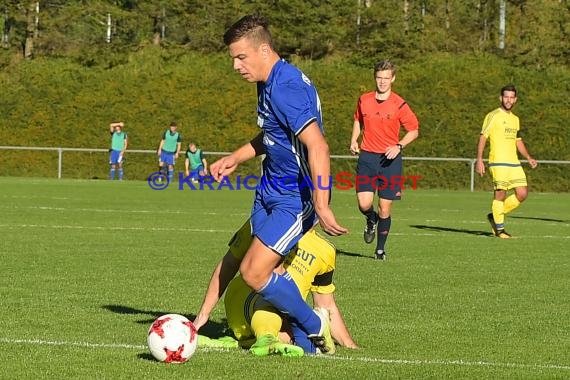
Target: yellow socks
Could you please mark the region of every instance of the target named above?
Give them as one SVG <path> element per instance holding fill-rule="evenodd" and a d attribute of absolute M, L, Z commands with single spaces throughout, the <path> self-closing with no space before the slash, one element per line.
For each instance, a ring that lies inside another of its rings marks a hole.
<path fill-rule="evenodd" d="M 515 194 L 512 194 L 506 198 L 504 202 L 504 211 L 503 209 L 504 214 L 506 214 L 510 212 L 519 206 L 521 203 L 517 198 Z"/>
<path fill-rule="evenodd" d="M 251 326 L 254 333 L 257 338 L 263 335 L 271 334 L 277 337 L 282 325 L 282 320 L 280 315 L 272 308 L 263 309 L 257 310 L 253 313 L 251 320 Z"/>
<path fill-rule="evenodd" d="M 503 201 L 493 200 L 492 205 L 492 211 L 494 220 L 496 225 L 498 229 L 502 229 L 504 225 L 504 203 Z"/>

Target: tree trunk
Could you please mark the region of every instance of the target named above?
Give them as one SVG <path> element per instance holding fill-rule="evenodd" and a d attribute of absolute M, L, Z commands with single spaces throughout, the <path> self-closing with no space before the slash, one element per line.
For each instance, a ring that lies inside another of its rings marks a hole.
<path fill-rule="evenodd" d="M 479 43 L 480 49 L 488 41 L 489 37 L 488 23 L 488 19 L 487 0 L 480 0 L 478 6 L 479 19 L 479 23 L 481 28 L 481 33 Z"/>
<path fill-rule="evenodd" d="M 3 30 L 2 35 L 2 47 L 6 49 L 9 48 L 9 29 L 10 29 L 8 13 L 8 9 L 7 6 L 4 10 Z"/>
<path fill-rule="evenodd" d="M 24 46 L 24 59 L 32 59 L 34 51 L 34 38 L 37 34 L 36 27 L 36 10 L 37 2 L 30 2 L 26 9 L 26 36 Z"/>
<path fill-rule="evenodd" d="M 451 5 L 449 0 L 446 0 L 445 3 L 445 26 L 448 31 L 450 28 L 450 19 Z"/>
<path fill-rule="evenodd" d="M 505 0 L 501 0 L 500 2 L 499 15 L 499 49 L 504 50 L 505 46 L 506 26 L 506 4 Z"/>
<path fill-rule="evenodd" d="M 408 0 L 404 0 L 404 9 L 403 7 L 404 15 L 404 32 L 407 33 L 409 29 L 409 2 Z"/>

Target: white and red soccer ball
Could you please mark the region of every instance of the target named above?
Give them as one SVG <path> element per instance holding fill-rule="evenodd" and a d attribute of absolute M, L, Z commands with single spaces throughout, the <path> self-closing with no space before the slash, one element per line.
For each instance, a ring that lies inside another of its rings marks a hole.
<path fill-rule="evenodd" d="M 174 314 L 168 314 L 157 318 L 149 328 L 147 340 L 147 345 L 153 357 L 159 361 L 169 363 L 184 363 L 194 354 L 197 348 L 198 334 L 196 329 L 192 322 L 182 315 Z"/>

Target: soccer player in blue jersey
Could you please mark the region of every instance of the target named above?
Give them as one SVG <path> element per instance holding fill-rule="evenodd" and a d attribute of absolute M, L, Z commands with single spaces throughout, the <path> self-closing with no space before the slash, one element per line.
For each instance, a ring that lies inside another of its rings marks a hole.
<path fill-rule="evenodd" d="M 125 151 L 128 145 L 128 140 L 127 133 L 123 131 L 124 123 L 122 122 L 112 122 L 109 126 L 111 137 L 111 143 L 110 156 L 109 160 L 110 168 L 109 179 L 114 180 L 117 168 L 118 168 L 118 179 L 123 181 L 123 160 Z"/>
<path fill-rule="evenodd" d="M 262 131 L 248 143 L 209 166 L 211 174 L 217 182 L 234 172 L 238 165 L 261 154 L 265 154 L 262 178 L 257 188 L 251 213 L 252 241 L 242 261 L 233 260 L 228 266 L 226 255 L 214 272 L 201 309 L 195 321 L 198 328 L 206 322 L 211 311 L 227 287 L 227 283 L 239 269 L 246 284 L 282 312 L 286 313 L 301 326 L 323 353 L 332 353 L 335 349 L 330 333 L 330 321 L 324 315 L 312 310 L 303 299 L 291 278 L 274 273 L 273 269 L 307 231 L 318 221 L 325 232 L 334 236 L 346 234 L 348 230 L 338 224 L 329 205 L 330 189 L 330 159 L 328 145 L 323 134 L 320 100 L 313 84 L 299 69 L 281 59 L 274 49 L 267 21 L 259 16 L 247 15 L 234 24 L 224 34 L 224 43 L 228 46 L 234 68 L 246 81 L 257 84 L 257 123 Z M 314 190 L 309 186 L 301 186 L 307 178 L 311 178 Z"/>
<path fill-rule="evenodd" d="M 180 152 L 182 139 L 181 135 L 177 130 L 177 124 L 173 121 L 167 130 L 162 134 L 162 138 L 157 151 L 157 155 L 159 156 L 159 172 L 162 172 L 165 163 L 168 167 L 168 177 L 171 182 L 173 178 L 175 161 L 178 157 Z"/>

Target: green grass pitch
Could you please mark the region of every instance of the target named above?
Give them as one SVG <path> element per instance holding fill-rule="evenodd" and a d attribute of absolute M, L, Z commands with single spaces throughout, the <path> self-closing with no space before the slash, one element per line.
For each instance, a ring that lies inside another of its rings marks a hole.
<path fill-rule="evenodd" d="M 385 263 L 372 260 L 372 246 L 362 241 L 363 217 L 358 213 L 353 191 L 335 191 L 332 205 L 339 221 L 351 230 L 348 236 L 331 238 L 337 247 L 336 298 L 360 350 L 339 349 L 335 356 L 292 359 L 276 357 L 256 358 L 243 351 L 200 350 L 184 365 L 168 365 L 154 361 L 146 350 L 146 333 L 151 322 L 161 314 L 180 313 L 194 319 L 214 265 L 225 252 L 228 240 L 250 213 L 252 191 L 178 191 L 175 184 L 163 191 L 152 191 L 145 182 L 92 181 L 15 178 L 0 178 L 0 378 L 162 379 L 169 378 L 208 379 L 326 379 L 382 379 L 386 378 L 457 379 L 570 379 L 570 194 L 534 194 L 507 219 L 507 229 L 515 238 L 503 240 L 491 237 L 486 218 L 492 196 L 487 192 L 407 191 L 402 200 L 394 205 L 392 228 L 387 248 L 390 257 Z M 204 332 L 221 335 L 224 328 L 223 305 L 218 306 Z"/>

